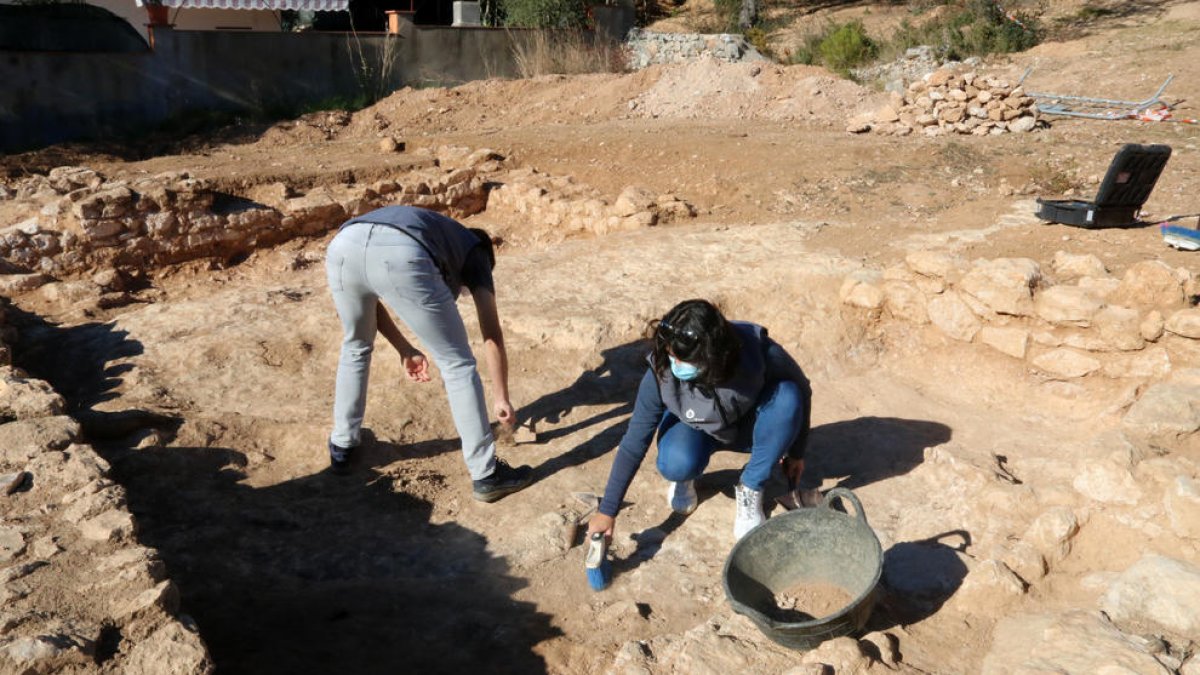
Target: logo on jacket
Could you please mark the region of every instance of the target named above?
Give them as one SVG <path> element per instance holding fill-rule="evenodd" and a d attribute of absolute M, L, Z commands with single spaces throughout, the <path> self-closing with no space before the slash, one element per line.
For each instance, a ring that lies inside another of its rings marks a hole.
<path fill-rule="evenodd" d="M 693 409 L 688 409 L 685 413 L 685 417 L 690 420 L 694 419 L 695 417 L 695 413 Z"/>

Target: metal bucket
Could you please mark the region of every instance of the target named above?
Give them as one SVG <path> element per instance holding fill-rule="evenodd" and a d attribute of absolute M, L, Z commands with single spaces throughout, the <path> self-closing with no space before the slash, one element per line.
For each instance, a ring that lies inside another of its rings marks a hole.
<path fill-rule="evenodd" d="M 750 618 L 766 636 L 785 647 L 802 650 L 812 649 L 825 640 L 850 634 L 862 628 L 872 611 L 882 570 L 883 555 L 879 541 L 869 526 L 858 498 L 849 489 L 833 488 L 818 507 L 794 510 L 771 518 L 745 535 L 733 548 L 724 566 L 723 579 L 726 595 L 735 611 Z M 775 595 L 800 583 L 834 584 L 845 590 L 855 600 L 829 615 L 802 622 L 782 622 L 770 617 L 776 607 Z M 853 504 L 856 514 L 852 516 L 830 508 L 835 497 Z"/>

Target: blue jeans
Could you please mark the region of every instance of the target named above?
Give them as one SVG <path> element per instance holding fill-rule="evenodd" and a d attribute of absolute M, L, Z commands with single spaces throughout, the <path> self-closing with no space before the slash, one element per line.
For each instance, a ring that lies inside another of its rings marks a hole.
<path fill-rule="evenodd" d="M 761 490 L 769 478 L 773 467 L 787 452 L 802 434 L 807 435 L 809 423 L 803 392 L 798 384 L 789 380 L 781 380 L 769 384 L 763 389 L 753 413 L 740 421 L 738 439 L 730 448 L 722 448 L 719 442 L 707 434 L 682 423 L 674 414 L 667 412 L 658 426 L 658 442 L 657 469 L 663 477 L 671 481 L 694 480 L 702 474 L 714 452 L 723 449 L 751 454 L 741 476 L 741 483 L 750 489 Z"/>
<path fill-rule="evenodd" d="M 482 385 L 465 328 L 453 295 L 429 255 L 413 238 L 392 227 L 361 222 L 342 229 L 330 243 L 326 255 L 327 279 L 344 333 L 336 379 L 331 441 L 340 447 L 358 446 L 365 409 L 369 370 L 376 334 L 376 302 L 381 301 L 393 311 L 415 336 L 442 374 L 454 424 L 461 438 L 463 457 L 473 480 L 491 475 L 495 465 L 495 442 L 489 425 Z"/>

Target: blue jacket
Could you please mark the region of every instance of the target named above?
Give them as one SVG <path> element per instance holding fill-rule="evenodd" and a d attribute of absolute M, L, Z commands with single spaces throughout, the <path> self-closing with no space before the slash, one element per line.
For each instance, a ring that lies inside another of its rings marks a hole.
<path fill-rule="evenodd" d="M 670 411 L 686 423 L 686 409 L 678 408 L 685 415 L 679 416 L 676 410 L 669 410 L 663 394 L 663 383 L 657 379 L 654 370 L 650 367 L 643 377 L 639 386 L 632 416 L 617 451 L 599 510 L 604 515 L 615 516 L 634 476 L 643 461 L 664 414 Z M 758 343 L 762 351 L 762 382 L 758 387 L 759 392 L 769 383 L 781 380 L 795 381 L 804 393 L 806 410 L 810 407 L 811 389 L 807 378 L 795 360 L 779 345 L 768 336 L 765 329 L 754 324 L 734 322 L 740 340 L 747 329 L 759 336 Z M 738 416 L 714 431 L 692 424 L 721 442 L 723 438 L 734 438 L 738 433 L 727 434 L 726 430 L 736 430 L 755 406 L 751 405 L 748 409 L 741 410 Z M 787 453 L 790 458 L 803 458 L 807 436 L 802 435 Z M 750 366 L 755 360 L 743 350 L 742 359 Z M 688 393 L 689 401 L 692 394 L 703 396 L 698 387 L 696 392 Z M 739 375 L 735 375 L 732 381 L 738 381 Z M 715 409 L 715 404 L 710 403 L 711 409 Z M 670 380 L 677 379 L 668 374 Z"/>

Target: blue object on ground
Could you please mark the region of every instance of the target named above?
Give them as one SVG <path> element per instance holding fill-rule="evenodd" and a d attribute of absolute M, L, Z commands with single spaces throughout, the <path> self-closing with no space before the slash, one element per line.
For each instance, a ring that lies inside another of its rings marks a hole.
<path fill-rule="evenodd" d="M 1200 250 L 1200 230 L 1183 227 L 1166 225 L 1164 223 L 1160 228 L 1165 243 L 1177 249 L 1193 251 Z"/>
<path fill-rule="evenodd" d="M 585 566 L 588 583 L 594 591 L 601 591 L 607 588 L 611 581 L 611 563 L 607 555 L 607 542 L 603 532 L 596 532 L 591 535 L 585 561 Z"/>

